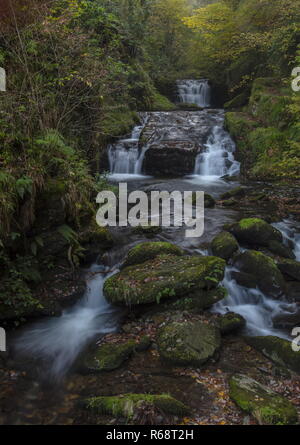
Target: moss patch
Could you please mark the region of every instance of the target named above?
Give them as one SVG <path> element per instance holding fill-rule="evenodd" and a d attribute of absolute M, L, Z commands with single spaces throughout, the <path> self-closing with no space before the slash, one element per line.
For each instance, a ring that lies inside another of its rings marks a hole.
<path fill-rule="evenodd" d="M 244 375 L 239 374 L 232 377 L 229 382 L 230 390 L 230 396 L 242 410 L 253 415 L 257 419 L 260 424 L 281 425 L 297 424 L 298 417 L 296 409 L 288 400 L 252 379 Z"/>
<path fill-rule="evenodd" d="M 137 345 L 133 340 L 129 340 L 129 341 L 121 345 L 117 344 L 107 344 L 100 346 L 97 350 L 93 352 L 85 359 L 84 366 L 84 370 L 91 372 L 97 372 L 110 371 L 116 369 L 120 367 L 124 361 L 126 361 L 135 350 Z"/>
<path fill-rule="evenodd" d="M 111 415 L 119 417 L 123 417 L 129 420 L 132 419 L 143 406 L 151 407 L 151 406 L 166 414 L 181 416 L 186 415 L 190 413 L 190 409 L 180 402 L 169 395 L 164 394 L 162 395 L 138 394 L 127 394 L 111 397 L 98 397 L 87 399 L 85 402 L 85 408 L 97 414 Z"/>
<path fill-rule="evenodd" d="M 185 257 L 170 255 L 161 255 L 138 266 L 131 266 L 124 269 L 119 273 L 111 277 L 105 282 L 104 289 L 104 293 L 107 299 L 112 303 L 126 305 L 126 306 L 151 303 L 159 303 L 161 300 L 172 297 L 192 296 L 201 298 L 202 291 L 215 288 L 224 277 L 225 261 L 219 258 L 213 257 L 201 257 L 195 256 L 189 257 Z"/>
<path fill-rule="evenodd" d="M 238 243 L 233 235 L 228 232 L 224 231 L 217 235 L 213 240 L 211 244 L 212 253 L 216 256 L 222 258 L 227 261 L 231 258 L 233 254 L 239 250 L 239 246 Z"/>
<path fill-rule="evenodd" d="M 137 264 L 145 263 L 144 262 L 154 258 L 159 255 L 164 254 L 169 254 L 181 256 L 183 252 L 177 245 L 166 242 L 145 242 L 140 244 L 139 244 L 130 250 L 128 253 L 123 266 L 125 267 Z"/>

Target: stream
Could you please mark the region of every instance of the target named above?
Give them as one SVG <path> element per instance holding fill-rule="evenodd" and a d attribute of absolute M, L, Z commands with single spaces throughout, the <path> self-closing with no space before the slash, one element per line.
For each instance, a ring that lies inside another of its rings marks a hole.
<path fill-rule="evenodd" d="M 238 176 L 240 166 L 234 157 L 235 145 L 229 134 L 224 129 L 224 110 L 209 108 L 211 91 L 207 80 L 186 80 L 177 82 L 179 100 L 184 103 L 192 103 L 204 108 L 197 111 L 152 112 L 140 113 L 141 123 L 134 128 L 130 137 L 119 140 L 108 148 L 110 167 L 110 178 L 111 183 L 127 182 L 129 191 L 138 190 L 149 192 L 153 190 L 205 191 L 217 199 L 226 191 L 238 186 L 237 182 L 225 181 L 224 176 Z M 117 239 L 117 245 L 95 264 L 86 271 L 87 290 L 82 299 L 73 307 L 67 310 L 59 317 L 41 321 L 21 331 L 18 335 L 14 345 L 15 353 L 19 359 L 32 359 L 40 365 L 45 378 L 59 381 L 64 377 L 76 361 L 81 352 L 93 341 L 108 333 L 117 332 L 119 328 L 120 310 L 108 305 L 103 295 L 103 283 L 111 274 L 116 273 L 128 250 L 135 245 L 145 240 L 144 236 L 133 232 L 130 228 L 113 229 L 113 233 Z M 222 301 L 216 304 L 211 310 L 217 313 L 235 312 L 241 314 L 247 321 L 246 332 L 251 335 L 275 335 L 289 339 L 289 332 L 274 328 L 272 320 L 276 315 L 295 313 L 296 303 L 268 298 L 259 289 L 248 289 L 238 285 L 231 275 L 233 269 L 228 265 L 223 283 L 228 291 L 228 296 Z M 163 141 L 197 144 L 200 140 L 205 149 L 197 155 L 194 167 L 190 174 L 179 177 L 164 177 L 151 175 L 144 170 L 145 158 L 151 144 L 159 144 Z M 208 244 L 221 230 L 224 224 L 241 219 L 243 211 L 217 206 L 214 208 L 205 210 L 205 232 L 201 238 L 185 238 L 185 226 L 164 228 L 154 239 L 173 242 L 193 255 L 209 255 Z M 274 224 L 282 233 L 286 244 L 293 248 L 297 260 L 300 260 L 300 234 L 299 225 L 292 220 L 288 219 Z M 154 130 L 145 145 L 141 146 L 140 140 L 146 125 L 150 122 L 154 122 Z"/>

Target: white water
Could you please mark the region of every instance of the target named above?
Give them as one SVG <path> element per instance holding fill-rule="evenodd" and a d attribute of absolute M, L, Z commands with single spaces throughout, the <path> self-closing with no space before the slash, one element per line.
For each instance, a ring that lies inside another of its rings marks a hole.
<path fill-rule="evenodd" d="M 240 170 L 240 163 L 234 159 L 235 144 L 228 133 L 223 129 L 224 119 L 223 114 L 218 125 L 214 126 L 211 134 L 208 139 L 207 143 L 205 145 L 205 151 L 198 155 L 196 159 L 194 174 L 206 177 L 221 177 L 227 175 L 231 176 L 238 175 Z"/>
<path fill-rule="evenodd" d="M 110 171 L 112 174 L 123 175 L 141 175 L 142 168 L 143 154 L 144 156 L 143 149 L 140 153 L 139 146 L 139 139 L 144 126 L 135 126 L 129 139 L 120 139 L 117 143 L 110 146 L 108 152 L 109 157 Z"/>
<path fill-rule="evenodd" d="M 279 230 L 282 233 L 284 241 L 285 244 L 292 249 L 295 255 L 295 259 L 300 262 L 300 229 L 299 224 L 297 228 L 297 223 L 294 221 L 290 219 L 286 219 L 281 222 L 278 223 L 274 223 L 273 226 Z"/>
<path fill-rule="evenodd" d="M 41 322 L 28 329 L 17 341 L 15 345 L 17 356 L 25 356 L 40 360 L 44 363 L 51 378 L 58 379 L 65 375 L 69 370 L 80 353 L 93 338 L 98 335 L 114 332 L 117 328 L 117 324 L 116 317 L 113 315 L 116 310 L 107 303 L 103 295 L 103 285 L 106 279 L 110 275 L 106 275 L 102 266 L 93 265 L 90 270 L 90 277 L 87 282 L 87 289 L 84 298 L 76 305 L 72 308 L 64 312 L 60 317 Z"/>
<path fill-rule="evenodd" d="M 289 335 L 273 327 L 273 320 L 277 315 L 292 314 L 297 311 L 297 305 L 278 300 L 275 300 L 266 296 L 259 289 L 249 289 L 240 285 L 231 277 L 231 273 L 238 270 L 228 267 L 227 266 L 224 280 L 222 284 L 228 291 L 228 296 L 223 300 L 214 305 L 213 312 L 224 314 L 228 312 L 234 312 L 239 314 L 245 318 L 247 322 L 247 330 L 250 335 L 258 335 L 262 336 L 273 335 L 289 339 Z"/>
<path fill-rule="evenodd" d="M 200 107 L 206 108 L 210 106 L 211 98 L 210 86 L 208 80 L 204 79 L 198 80 L 187 79 L 189 80 L 178 80 L 177 82 L 178 94 L 180 102 L 188 104 L 194 104 Z"/>

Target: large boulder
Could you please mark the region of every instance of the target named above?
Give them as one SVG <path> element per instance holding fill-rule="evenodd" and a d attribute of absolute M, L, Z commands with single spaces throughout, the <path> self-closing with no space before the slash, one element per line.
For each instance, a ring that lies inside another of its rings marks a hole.
<path fill-rule="evenodd" d="M 245 318 L 238 314 L 233 312 L 228 312 L 220 317 L 217 322 L 217 324 L 220 330 L 222 335 L 224 335 L 235 332 L 240 330 L 246 326 L 246 322 Z"/>
<path fill-rule="evenodd" d="M 95 397 L 86 399 L 84 405 L 87 410 L 99 415 L 110 415 L 124 418 L 128 420 L 138 417 L 139 413 L 141 414 L 150 408 L 158 410 L 158 412 L 165 414 L 180 416 L 188 415 L 190 413 L 190 409 L 174 398 L 166 394 L 161 395 L 141 394 L 123 394 L 125 395 Z"/>
<path fill-rule="evenodd" d="M 227 261 L 228 260 L 233 256 L 233 254 L 239 250 L 239 246 L 237 241 L 233 235 L 228 232 L 224 231 L 217 235 L 213 240 L 211 244 L 211 247 L 213 255 L 220 257 Z"/>
<path fill-rule="evenodd" d="M 88 354 L 84 362 L 82 369 L 83 373 L 94 373 L 107 371 L 111 371 L 118 368 L 132 355 L 135 350 L 137 346 L 134 340 L 130 340 L 123 344 L 108 344 L 102 345 L 96 350 Z"/>
<path fill-rule="evenodd" d="M 253 276 L 257 286 L 268 296 L 273 297 L 279 297 L 284 294 L 286 285 L 282 275 L 275 263 L 271 258 L 258 251 L 249 250 L 239 254 L 234 259 L 233 265 L 246 274 Z"/>
<path fill-rule="evenodd" d="M 277 262 L 277 265 L 280 271 L 284 274 L 288 276 L 292 279 L 298 281 L 300 281 L 300 262 L 290 259 L 282 259 Z"/>
<path fill-rule="evenodd" d="M 270 241 L 277 241 L 282 242 L 283 238 L 281 232 L 263 220 L 258 218 L 247 218 L 241 220 L 237 223 L 232 224 L 228 226 L 227 230 L 234 235 L 239 242 L 244 243 L 248 245 L 254 245 L 268 247 Z"/>
<path fill-rule="evenodd" d="M 189 141 L 182 141 L 178 140 L 172 141 L 161 141 L 155 144 L 152 144 L 145 154 L 144 163 L 144 170 L 146 174 L 158 176 L 184 176 L 190 174 L 193 172 L 197 155 L 201 152 L 201 148 L 197 143 Z"/>
<path fill-rule="evenodd" d="M 213 257 L 205 257 L 193 256 L 187 257 L 171 255 L 161 255 L 140 265 L 131 266 L 124 269 L 119 273 L 109 278 L 104 285 L 104 294 L 108 301 L 114 304 L 118 304 L 127 306 L 151 303 L 158 303 L 163 299 L 174 297 L 192 296 L 201 298 L 203 294 L 203 290 L 209 290 L 216 287 L 224 277 L 225 261 L 219 258 Z"/>
<path fill-rule="evenodd" d="M 164 254 L 169 254 L 181 256 L 184 253 L 182 249 L 175 245 L 167 242 L 145 242 L 137 245 L 130 250 L 127 255 L 123 264 L 124 268 L 132 265 L 144 263 L 144 262 L 154 258 L 159 255 Z"/>
<path fill-rule="evenodd" d="M 241 186 L 234 188 L 222 194 L 220 198 L 222 200 L 227 200 L 231 198 L 241 198 L 245 196 L 246 195 L 246 191 L 244 187 L 239 187 Z"/>
<path fill-rule="evenodd" d="M 260 424 L 277 425 L 287 425 L 296 424 L 298 420 L 297 410 L 290 402 L 279 394 L 249 377 L 244 375 L 239 374 L 231 377 L 229 382 L 231 399 L 244 411 L 254 416 Z"/>
<path fill-rule="evenodd" d="M 289 259 L 295 259 L 295 255 L 291 249 L 280 242 L 275 240 L 271 240 L 268 244 L 268 250 L 275 255 L 278 256 Z"/>
<path fill-rule="evenodd" d="M 257 336 L 255 337 L 247 337 L 246 339 L 247 343 L 256 349 L 261 352 L 275 363 L 283 367 L 287 367 L 296 373 L 300 374 L 300 352 L 293 351 L 292 344 L 290 341 L 274 336 Z"/>
<path fill-rule="evenodd" d="M 215 355 L 219 349 L 221 344 L 221 339 L 219 330 L 216 327 L 208 325 L 202 322 L 179 323 L 175 322 L 169 324 L 161 329 L 158 334 L 157 341 L 159 351 L 161 358 L 171 364 L 178 366 L 193 366 L 197 367 L 202 365 Z"/>

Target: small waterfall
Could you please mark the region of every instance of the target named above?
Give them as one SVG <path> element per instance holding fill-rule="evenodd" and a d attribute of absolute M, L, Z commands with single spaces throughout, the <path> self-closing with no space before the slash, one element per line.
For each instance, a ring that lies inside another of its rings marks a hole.
<path fill-rule="evenodd" d="M 294 220 L 286 219 L 281 222 L 272 224 L 275 228 L 276 228 L 281 232 L 283 236 L 284 244 L 291 248 L 292 248 L 293 251 L 295 255 L 295 259 L 300 262 L 300 231 L 299 224 L 297 228 L 297 224 Z"/>
<path fill-rule="evenodd" d="M 223 117 L 219 125 L 214 126 L 205 146 L 206 151 L 198 155 L 196 159 L 194 174 L 204 176 L 221 177 L 226 175 L 233 176 L 239 174 L 241 164 L 234 159 L 235 144 L 228 133 L 223 128 Z"/>
<path fill-rule="evenodd" d="M 208 80 L 204 79 L 198 80 L 187 79 L 189 80 L 178 80 L 177 83 L 178 93 L 179 99 L 181 103 L 191 104 L 195 104 L 199 107 L 205 108 L 210 106 L 211 93 L 210 92 L 210 86 Z"/>
<path fill-rule="evenodd" d="M 277 316 L 283 319 L 299 312 L 299 307 L 297 303 L 292 303 L 285 301 L 272 299 L 266 296 L 258 289 L 249 289 L 238 284 L 231 274 L 234 272 L 238 272 L 235 268 L 227 267 L 224 280 L 222 284 L 228 291 L 228 296 L 214 306 L 213 311 L 218 313 L 235 312 L 243 316 L 247 321 L 247 329 L 251 335 L 274 335 L 289 339 L 289 335 L 274 328 L 273 323 Z M 295 222 L 291 220 L 286 220 L 272 225 L 282 232 L 284 240 L 284 243 L 291 248 L 294 252 L 296 260 L 300 261 L 300 237 L 299 228 Z"/>
<path fill-rule="evenodd" d="M 289 339 L 289 335 L 274 328 L 273 323 L 274 318 L 279 315 L 283 316 L 284 314 L 289 315 L 297 312 L 297 304 L 290 303 L 266 297 L 259 289 L 249 289 L 238 284 L 232 277 L 232 272 L 238 272 L 236 269 L 227 267 L 224 280 L 222 284 L 228 291 L 228 296 L 223 300 L 217 303 L 213 308 L 213 312 L 224 314 L 228 312 L 234 312 L 239 314 L 245 318 L 247 322 L 247 330 L 250 335 L 259 335 L 263 336 L 272 335 L 279 336 L 283 338 Z"/>
<path fill-rule="evenodd" d="M 110 168 L 110 172 L 113 174 L 128 174 L 126 175 L 134 174 L 138 175 L 142 173 L 143 153 L 143 149 L 140 153 L 139 146 L 139 141 L 141 133 L 145 125 L 134 127 L 130 138 L 126 139 L 120 139 L 117 143 L 110 146 L 108 151 Z"/>
<path fill-rule="evenodd" d="M 46 367 L 45 374 L 49 374 L 48 377 L 57 380 L 63 377 L 69 370 L 78 356 L 82 351 L 95 336 L 117 331 L 118 321 L 118 317 L 115 309 L 107 303 L 103 295 L 103 285 L 105 281 L 111 274 L 107 274 L 103 266 L 93 265 L 90 270 L 90 278 L 87 282 L 87 289 L 85 295 L 81 301 L 71 309 L 65 311 L 60 317 L 47 320 L 34 325 L 25 331 L 21 337 L 16 341 L 15 348 L 16 356 L 21 357 L 37 359 L 40 363 Z"/>

